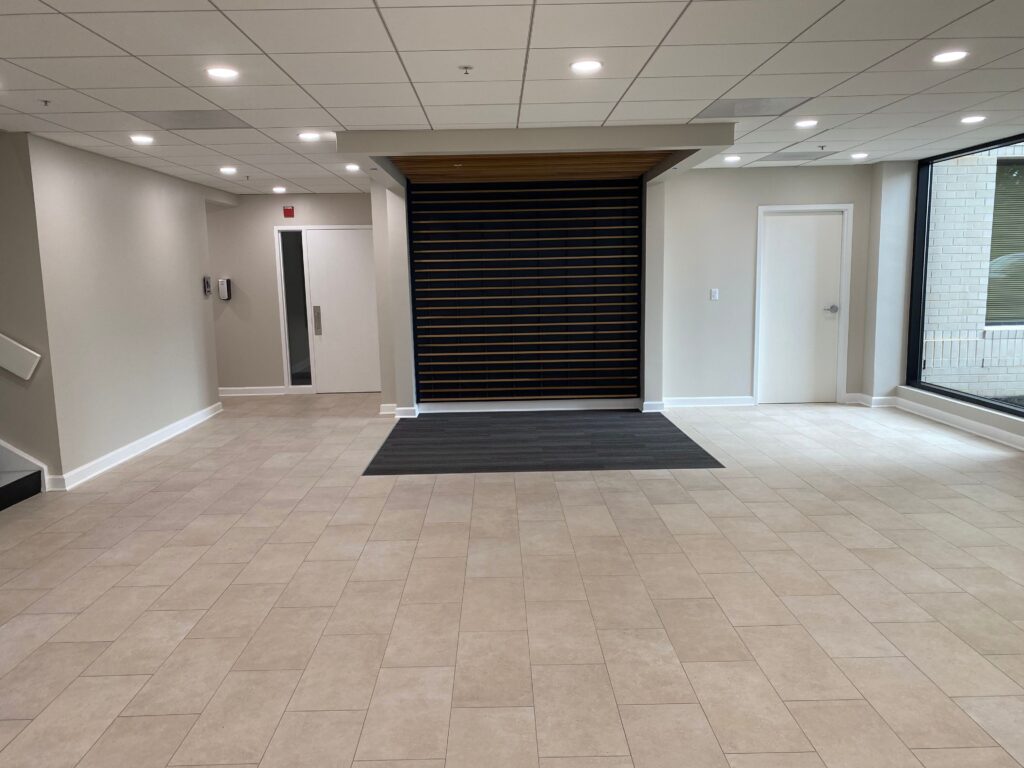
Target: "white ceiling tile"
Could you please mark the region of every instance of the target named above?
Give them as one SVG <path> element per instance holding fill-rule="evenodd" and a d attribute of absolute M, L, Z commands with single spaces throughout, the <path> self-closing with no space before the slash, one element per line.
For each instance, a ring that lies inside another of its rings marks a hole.
<path fill-rule="evenodd" d="M 207 0 L 48 0 L 49 4 L 62 13 L 130 11 L 134 12 L 149 11 L 188 11 L 203 10 L 208 11 L 212 9 L 211 3 Z"/>
<path fill-rule="evenodd" d="M 683 77 L 642 77 L 637 79 L 624 97 L 626 101 L 647 100 L 684 100 L 717 99 L 737 83 L 741 76 L 727 76 Z"/>
<path fill-rule="evenodd" d="M 849 77 L 851 74 L 833 73 L 834 74 L 783 75 L 752 75 L 744 79 L 726 94 L 726 98 L 803 97 L 818 96 Z"/>
<path fill-rule="evenodd" d="M 873 154 L 884 152 L 903 151 L 917 146 L 921 143 L 915 139 L 899 139 L 885 138 L 861 143 L 857 147 L 858 150 L 866 151 Z"/>
<path fill-rule="evenodd" d="M 249 11 L 231 12 L 227 15 L 267 53 L 302 53 L 368 51 L 391 51 L 392 46 L 376 9 L 325 9 L 298 11 Z"/>
<path fill-rule="evenodd" d="M 93 56 L 116 55 L 123 53 L 118 48 L 63 16 L 52 14 L 6 16 L 0 27 L 0 58 L 63 56 Z"/>
<path fill-rule="evenodd" d="M 922 71 L 888 72 L 873 71 L 860 74 L 839 85 L 830 92 L 828 96 L 859 96 L 904 95 L 913 94 L 934 86 L 954 76 L 956 72 L 946 71 Z"/>
<path fill-rule="evenodd" d="M 13 14 L 22 14 L 55 13 L 54 9 L 44 4 L 38 0 L 5 0 L 0 7 L 0 15 Z"/>
<path fill-rule="evenodd" d="M 730 146 L 728 153 L 745 154 L 769 154 L 783 149 L 791 143 L 789 142 L 748 142 L 744 141 Z"/>
<path fill-rule="evenodd" d="M 821 115 L 858 115 L 868 113 L 894 102 L 899 99 L 900 95 L 840 96 L 826 95 L 812 99 L 801 106 L 801 109 L 808 110 Z"/>
<path fill-rule="evenodd" d="M 784 151 L 791 152 L 838 152 L 848 150 L 853 147 L 857 146 L 859 142 L 852 140 L 833 140 L 829 141 L 822 139 L 816 139 L 808 141 L 795 143 L 786 147 Z M 824 145 L 825 149 L 821 149 Z"/>
<path fill-rule="evenodd" d="M 518 81 L 480 82 L 434 82 L 417 84 L 416 90 L 424 105 L 512 104 L 518 105 L 522 83 Z"/>
<path fill-rule="evenodd" d="M 441 106 L 425 106 L 430 122 L 436 126 L 442 126 L 447 123 L 464 125 L 471 124 L 515 123 L 518 112 L 518 106 L 514 104 L 493 104 L 489 105 Z"/>
<path fill-rule="evenodd" d="M 725 157 L 736 154 L 740 154 L 736 148 L 731 148 L 727 152 L 717 155 L 697 165 L 696 168 L 701 169 L 734 169 L 752 164 L 771 153 L 771 151 L 762 153 L 754 152 L 749 152 L 741 153 L 741 162 L 726 162 Z"/>
<path fill-rule="evenodd" d="M 732 0 L 728 2 L 713 0 L 692 2 L 667 39 L 667 44 L 705 44 L 771 42 L 789 42 L 834 6 L 834 0 Z"/>
<path fill-rule="evenodd" d="M 1004 111 L 1009 111 L 1024 110 L 1024 93 L 1014 93 L 1012 94 L 1003 94 L 996 98 L 979 103 L 978 107 L 989 111 L 993 110 Z"/>
<path fill-rule="evenodd" d="M 746 45 L 663 46 L 657 50 L 643 71 L 642 75 L 659 77 L 674 76 L 723 75 L 745 75 L 755 70 L 767 59 L 783 47 L 778 44 L 744 44 Z"/>
<path fill-rule="evenodd" d="M 662 119 L 672 121 L 684 120 L 694 117 L 707 106 L 709 102 L 705 100 L 680 100 L 678 101 L 651 101 L 621 102 L 615 109 L 610 119 L 618 121 L 625 120 L 653 120 Z"/>
<path fill-rule="evenodd" d="M 556 103 L 589 102 L 593 103 L 614 102 L 620 99 L 632 81 L 628 79 L 578 79 L 574 80 L 528 80 L 525 84 L 523 103 Z"/>
<path fill-rule="evenodd" d="M 34 132 L 55 131 L 60 130 L 59 126 L 67 128 L 68 126 L 27 115 L 13 114 L 0 114 L 0 130 L 12 132 Z M 106 113 L 109 114 L 118 114 L 116 113 Z"/>
<path fill-rule="evenodd" d="M 281 144 L 275 143 L 271 144 L 235 144 L 221 145 L 216 148 L 226 154 L 257 166 L 267 162 L 283 162 L 280 158 L 285 158 L 297 160 L 301 159 L 295 151 Z"/>
<path fill-rule="evenodd" d="M 598 121 L 603 121 L 609 114 L 614 106 L 614 102 L 606 103 L 578 103 L 556 104 L 522 104 L 520 119 L 520 124 L 553 123 L 582 123 Z"/>
<path fill-rule="evenodd" d="M 525 48 L 528 36 L 531 10 L 529 6 L 497 6 L 471 7 L 387 8 L 382 11 L 389 30 L 399 51 L 434 50 L 506 49 Z M 534 31 L 533 45 L 539 45 Z"/>
<path fill-rule="evenodd" d="M 397 54 L 393 52 L 362 52 L 358 53 L 331 53 L 275 54 L 273 58 L 295 81 L 304 85 L 313 84 L 369 83 L 405 82 L 407 79 Z"/>
<path fill-rule="evenodd" d="M 958 71 L 965 71 L 994 61 L 1024 47 L 1024 41 L 1017 38 L 961 38 L 939 39 L 932 38 L 919 41 L 872 68 L 876 71 L 908 71 L 915 70 L 938 71 L 949 71 L 955 75 Z M 952 50 L 965 50 L 970 54 L 962 61 L 938 65 L 931 60 L 936 54 Z M 1017 66 L 1012 63 L 998 66 Z"/>
<path fill-rule="evenodd" d="M 372 7 L 372 0 L 217 0 L 216 5 L 224 11 L 239 10 L 290 10 L 327 9 L 360 8 Z"/>
<path fill-rule="evenodd" d="M 100 138 L 84 133 L 70 132 L 53 132 L 46 131 L 42 132 L 35 132 L 35 135 L 54 141 L 72 146 L 85 147 L 105 146 L 111 143 Z"/>
<path fill-rule="evenodd" d="M 611 3 L 576 5 L 539 5 L 535 11 L 531 47 L 550 48 L 596 46 L 633 46 L 658 45 L 687 4 L 683 2 L 653 2 L 649 3 Z"/>
<path fill-rule="evenodd" d="M 110 131 L 159 130 L 159 128 L 137 117 L 121 112 L 98 112 L 96 113 L 78 113 L 48 114 L 46 119 L 57 124 L 75 131 L 93 132 L 98 131 Z"/>
<path fill-rule="evenodd" d="M 303 131 L 292 127 L 272 128 L 261 129 L 261 133 L 275 141 L 284 143 L 293 142 L 298 144 L 298 133 Z M 326 122 L 321 124 L 313 124 L 302 126 L 303 130 L 318 131 L 322 136 L 322 144 L 333 144 L 331 133 L 342 129 L 338 128 L 337 121 L 329 114 Z"/>
<path fill-rule="evenodd" d="M 581 79 L 591 80 L 633 78 L 638 74 L 655 49 L 651 46 L 636 47 L 588 48 L 545 49 L 535 48 L 531 49 L 527 69 L 527 78 L 531 80 L 550 79 L 563 79 L 572 76 L 571 66 L 573 62 L 584 59 L 596 59 L 604 65 L 599 72 Z"/>
<path fill-rule="evenodd" d="M 816 113 L 802 106 L 785 115 L 775 118 L 764 124 L 763 128 L 767 130 L 783 130 L 790 131 L 794 129 L 798 132 L 794 134 L 798 140 L 802 137 L 809 137 L 816 136 L 829 129 L 845 123 L 849 120 L 849 116 L 827 116 Z M 795 124 L 799 119 L 814 118 L 819 122 L 815 127 L 808 129 L 796 129 Z"/>
<path fill-rule="evenodd" d="M 526 49 L 510 49 L 505 50 L 425 51 L 403 51 L 402 58 L 413 82 L 447 82 L 457 79 L 474 82 L 518 80 L 522 78 Z M 461 66 L 473 66 L 470 75 L 464 75 Z"/>
<path fill-rule="evenodd" d="M 909 113 L 948 112 L 969 107 L 998 95 L 994 93 L 988 94 L 973 94 L 954 93 L 950 94 L 923 94 L 913 95 L 878 110 L 882 113 Z"/>
<path fill-rule="evenodd" d="M 224 86 L 195 88 L 196 92 L 218 105 L 226 109 L 303 108 L 317 106 L 316 102 L 297 85 L 275 85 L 273 86 Z"/>
<path fill-rule="evenodd" d="M 834 129 L 824 131 L 816 136 L 815 138 L 823 142 L 840 141 L 864 142 L 878 138 L 891 131 L 880 128 L 847 128 L 843 125 Z"/>
<path fill-rule="evenodd" d="M 183 140 L 184 144 L 156 144 L 148 146 L 142 151 L 153 156 L 172 159 L 176 162 L 180 160 L 187 161 L 193 159 L 197 161 L 202 160 L 213 162 L 210 158 L 224 157 L 218 151 Z"/>
<path fill-rule="evenodd" d="M 334 119 L 324 110 L 320 108 L 300 108 L 298 109 L 267 109 L 245 110 L 232 110 L 233 114 L 256 128 L 303 128 L 320 125 L 330 125 Z"/>
<path fill-rule="evenodd" d="M 131 112 L 148 111 L 192 110 L 216 109 L 215 105 L 188 89 L 181 87 L 169 88 L 115 88 L 93 89 L 85 91 L 88 95 L 112 105 L 122 110 Z"/>
<path fill-rule="evenodd" d="M 718 118 L 694 118 L 691 122 L 698 124 L 705 123 L 731 123 L 734 128 L 734 137 L 737 139 L 747 133 L 756 129 L 773 120 L 775 118 L 768 116 L 761 116 L 757 117 L 720 119 Z"/>
<path fill-rule="evenodd" d="M 553 127 L 599 127 L 605 124 L 603 120 L 588 121 L 576 120 L 567 122 L 557 121 L 529 121 L 521 118 L 518 127 L 522 128 Z M 603 2 L 606 0 L 599 0 L 598 1 Z M 544 107 L 549 105 L 540 105 Z"/>
<path fill-rule="evenodd" d="M 19 90 L 28 89 L 37 90 L 58 88 L 61 84 L 34 73 L 8 62 L 0 61 L 0 90 Z"/>
<path fill-rule="evenodd" d="M 942 116 L 938 113 L 916 113 L 898 114 L 877 112 L 856 118 L 845 124 L 842 128 L 857 129 L 883 129 L 887 132 L 893 132 Z"/>
<path fill-rule="evenodd" d="M 312 85 L 305 88 L 323 107 L 400 106 L 414 106 L 419 103 L 411 85 L 407 83 L 363 84 Z"/>
<path fill-rule="evenodd" d="M 929 90 L 929 93 L 952 93 L 1014 91 L 1024 88 L 1024 69 L 979 69 L 961 75 L 938 85 Z"/>
<path fill-rule="evenodd" d="M 202 55 L 161 56 L 143 57 L 146 62 L 185 86 L 217 86 L 218 82 L 208 76 L 206 70 L 211 67 L 227 67 L 239 71 L 239 78 L 231 83 L 237 85 L 281 85 L 293 83 L 286 74 L 267 56 L 260 54 L 206 54 Z"/>
<path fill-rule="evenodd" d="M 1024 4 L 1017 0 L 996 0 L 937 32 L 935 36 L 1005 37 L 1008 30 L 1015 30 L 1019 36 L 1024 27 Z M 979 5 L 973 0 L 961 4 L 963 7 L 961 13 L 965 12 L 970 5 Z"/>
<path fill-rule="evenodd" d="M 349 129 L 365 129 L 378 128 L 384 126 L 417 126 L 428 127 L 421 107 L 374 107 L 372 108 L 345 108 L 328 110 L 342 125 Z"/>
<path fill-rule="evenodd" d="M 42 90 L 0 91 L 0 105 L 23 112 L 46 117 L 46 113 L 95 112 L 107 112 L 116 111 L 114 107 L 70 89 L 59 89 L 55 90 Z"/>
<path fill-rule="evenodd" d="M 795 43 L 787 46 L 757 70 L 757 74 L 772 74 L 856 72 L 869 68 L 907 45 L 910 41 L 897 40 L 893 41 L 866 41 L 850 42 L 840 41 L 824 43 Z"/>
<path fill-rule="evenodd" d="M 217 11 L 209 12 L 101 13 L 74 14 L 72 18 L 135 55 L 256 53 L 256 47 Z"/>
<path fill-rule="evenodd" d="M 834 10 L 813 26 L 798 39 L 802 41 L 905 39 L 917 39 L 929 35 L 968 11 L 978 7 L 989 0 L 871 0 L 845 0 Z"/>
<path fill-rule="evenodd" d="M 144 62 L 129 56 L 112 57 L 83 57 L 24 59 L 18 60 L 19 65 L 71 88 L 109 88 L 164 87 L 176 86 L 175 82 Z"/>
<path fill-rule="evenodd" d="M 255 129 L 184 129 L 173 132 L 182 137 L 199 144 L 213 146 L 225 144 L 259 143 L 272 143 L 272 139 Z"/>
<path fill-rule="evenodd" d="M 999 68 L 1024 68 L 1024 49 L 1014 53 L 985 64 L 986 67 Z M 1007 44 L 1011 43 L 1018 44 L 1024 43 L 1024 39 L 1020 38 L 1007 39 L 991 38 L 983 41 L 990 44 L 1001 43 Z"/>
<path fill-rule="evenodd" d="M 188 140 L 168 131 L 147 131 L 147 135 L 153 136 L 154 143 L 144 148 L 138 147 L 139 151 L 147 152 L 156 147 L 169 146 L 194 146 Z M 134 146 L 128 133 L 121 131 L 104 132 L 99 130 L 86 134 L 98 142 L 127 146 Z"/>

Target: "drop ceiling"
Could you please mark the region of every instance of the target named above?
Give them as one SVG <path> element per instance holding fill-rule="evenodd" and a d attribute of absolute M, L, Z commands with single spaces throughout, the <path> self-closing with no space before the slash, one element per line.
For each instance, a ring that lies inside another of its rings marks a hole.
<path fill-rule="evenodd" d="M 722 121 L 713 105 L 720 99 L 800 104 L 782 116 L 726 118 L 737 123 L 735 144 L 701 165 L 721 168 L 727 155 L 740 155 L 740 166 L 852 164 L 851 153 L 869 153 L 865 162 L 920 158 L 1024 132 L 1024 1 L 1010 0 L 674 0 L 663 2 L 566 2 L 562 0 L 0 0 L 0 130 L 29 132 L 142 166 L 237 193 L 265 193 L 278 184 L 298 192 L 357 192 L 369 189 L 368 176 L 347 171 L 330 133 L 355 130 L 631 125 Z M 596 76 L 574 77 L 568 66 L 580 58 L 597 58 L 605 66 Z M 205 75 L 209 66 L 232 66 L 241 75 L 228 85 Z M 950 48 L 967 50 L 966 60 L 938 66 L 931 57 Z M 154 144 L 139 148 L 130 142 L 130 133 L 150 133 Z M 325 140 L 307 144 L 297 139 L 302 130 L 321 131 Z M 987 116 L 979 125 L 964 125 L 959 120 L 970 113 Z M 813 130 L 793 127 L 801 116 L 818 119 Z M 206 119 L 157 115 L 209 111 Z M 225 164 L 239 169 L 230 180 L 218 172 Z M 229 126 L 163 129 L 160 125 Z M 773 159 L 786 154 L 816 160 Z"/>

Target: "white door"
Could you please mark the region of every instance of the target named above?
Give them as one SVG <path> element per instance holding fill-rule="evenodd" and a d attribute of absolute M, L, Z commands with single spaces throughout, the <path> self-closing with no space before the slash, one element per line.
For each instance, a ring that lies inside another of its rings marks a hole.
<path fill-rule="evenodd" d="M 377 305 L 371 231 L 367 229 L 311 229 L 306 231 L 306 259 L 313 344 L 313 383 L 317 393 L 356 392 L 380 391 L 380 361 L 378 339 Z"/>
<path fill-rule="evenodd" d="M 839 211 L 804 212 L 765 213 L 761 233 L 761 282 L 759 304 L 758 379 L 758 401 L 764 403 L 835 402 L 837 393 L 840 313 L 847 311 L 840 300 L 843 239 L 843 213 Z"/>

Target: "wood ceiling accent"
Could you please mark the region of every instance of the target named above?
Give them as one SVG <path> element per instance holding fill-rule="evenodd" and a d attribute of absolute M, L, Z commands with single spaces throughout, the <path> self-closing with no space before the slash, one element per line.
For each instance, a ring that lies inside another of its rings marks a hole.
<path fill-rule="evenodd" d="M 673 155 L 673 151 L 634 151 L 626 152 L 454 155 L 395 156 L 388 159 L 413 183 L 573 180 L 619 179 L 636 178 Z"/>

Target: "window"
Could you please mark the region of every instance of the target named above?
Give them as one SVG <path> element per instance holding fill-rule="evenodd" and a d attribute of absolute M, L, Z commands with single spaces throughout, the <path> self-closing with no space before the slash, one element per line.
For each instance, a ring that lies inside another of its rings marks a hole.
<path fill-rule="evenodd" d="M 986 314 L 987 325 L 1024 325 L 1024 159 L 1010 158 L 999 158 L 996 167 Z"/>

